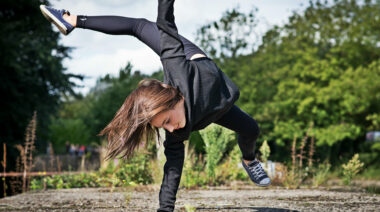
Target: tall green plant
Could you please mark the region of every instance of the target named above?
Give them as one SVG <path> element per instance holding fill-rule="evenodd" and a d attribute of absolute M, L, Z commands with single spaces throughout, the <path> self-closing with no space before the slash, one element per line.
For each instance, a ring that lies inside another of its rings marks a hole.
<path fill-rule="evenodd" d="M 312 180 L 312 186 L 315 187 L 319 187 L 321 184 L 326 183 L 331 166 L 329 162 L 325 161 L 327 162 L 320 163 L 317 168 L 315 168 Z"/>
<path fill-rule="evenodd" d="M 267 142 L 267 140 L 265 140 L 261 146 L 259 150 L 260 150 L 261 154 L 261 158 L 262 162 L 266 163 L 270 154 L 270 148 Z"/>
<path fill-rule="evenodd" d="M 350 185 L 352 182 L 353 177 L 363 168 L 364 164 L 359 159 L 359 154 L 355 154 L 352 158 L 347 164 L 343 164 L 342 166 L 343 170 L 343 181 L 346 185 Z"/>
<path fill-rule="evenodd" d="M 222 127 L 215 124 L 211 124 L 205 129 L 200 132 L 205 144 L 205 150 L 207 155 L 206 158 L 206 170 L 207 176 L 210 180 L 215 179 L 215 168 L 219 162 L 226 150 L 228 142 L 234 139 L 234 135 L 232 131 Z"/>
<path fill-rule="evenodd" d="M 183 173 L 181 179 L 181 186 L 183 186 L 187 188 L 192 188 L 205 185 L 207 182 L 206 175 L 204 170 L 205 166 L 204 162 L 204 158 L 202 158 L 202 154 L 197 155 L 193 147 L 189 147 L 188 142 L 187 143 L 186 148 L 187 152 L 184 164 Z"/>
<path fill-rule="evenodd" d="M 247 175 L 244 169 L 240 166 L 242 162 L 242 154 L 239 145 L 235 144 L 233 148 L 229 153 L 227 158 L 218 166 L 216 174 L 216 184 L 220 184 L 237 180 L 248 180 Z"/>

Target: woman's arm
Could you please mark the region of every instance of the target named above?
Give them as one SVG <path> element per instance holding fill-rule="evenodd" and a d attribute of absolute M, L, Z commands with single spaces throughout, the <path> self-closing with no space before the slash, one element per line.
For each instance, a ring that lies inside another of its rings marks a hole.
<path fill-rule="evenodd" d="M 177 29 L 175 22 L 174 13 L 174 0 L 159 0 L 158 10 L 157 23 L 158 28 L 160 32 L 161 58 L 163 60 L 171 58 L 180 57 L 185 57 L 184 51 L 183 49 L 183 45 L 179 37 Z"/>
<path fill-rule="evenodd" d="M 167 160 L 164 166 L 164 174 L 159 195 L 159 201 L 160 207 L 157 211 L 173 211 L 174 209 L 176 199 L 176 195 L 180 181 L 183 167 L 184 159 L 184 146 L 183 141 L 179 141 L 172 137 L 166 133 L 166 139 L 164 143 L 165 151 L 165 155 Z"/>
<path fill-rule="evenodd" d="M 158 9 L 157 24 L 160 35 L 161 55 L 161 59 L 164 70 L 165 79 L 173 83 L 172 85 L 178 88 L 187 84 L 188 78 L 188 74 L 191 69 L 191 67 L 185 57 L 183 45 L 178 35 L 177 29 L 174 20 L 174 7 L 173 9 L 174 0 L 159 0 Z M 165 149 L 165 153 L 167 160 L 164 167 L 164 174 L 159 197 L 160 207 L 157 211 L 173 211 L 176 199 L 176 195 L 180 181 L 184 159 L 184 148 L 183 141 L 179 140 L 167 133 L 166 134 L 166 139 L 164 143 Z"/>
<path fill-rule="evenodd" d="M 180 39 L 174 19 L 174 9 L 173 5 L 175 0 L 159 0 L 157 21 L 157 25 L 159 30 L 160 35 L 161 59 L 163 67 L 166 80 L 172 82 L 172 85 L 176 87 L 186 84 L 190 75 L 192 68 L 189 62 L 185 57 L 183 44 Z"/>

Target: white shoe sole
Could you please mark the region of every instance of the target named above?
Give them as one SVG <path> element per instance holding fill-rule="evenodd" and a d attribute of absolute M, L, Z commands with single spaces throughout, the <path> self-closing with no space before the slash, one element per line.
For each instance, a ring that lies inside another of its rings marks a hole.
<path fill-rule="evenodd" d="M 46 19 L 52 23 L 59 29 L 62 34 L 67 35 L 67 28 L 47 9 L 45 5 L 40 5 L 40 9 L 43 15 L 44 15 Z"/>
<path fill-rule="evenodd" d="M 260 187 L 267 187 L 271 185 L 271 182 L 270 182 L 267 184 L 258 184 L 254 182 L 254 184 Z M 252 180 L 252 182 L 253 182 L 253 181 Z"/>

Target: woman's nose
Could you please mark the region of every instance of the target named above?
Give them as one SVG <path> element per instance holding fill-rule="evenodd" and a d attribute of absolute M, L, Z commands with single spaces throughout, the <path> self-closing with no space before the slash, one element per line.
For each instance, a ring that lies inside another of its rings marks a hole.
<path fill-rule="evenodd" d="M 168 132 L 173 132 L 174 128 L 172 125 L 166 125 L 166 130 L 170 131 Z"/>

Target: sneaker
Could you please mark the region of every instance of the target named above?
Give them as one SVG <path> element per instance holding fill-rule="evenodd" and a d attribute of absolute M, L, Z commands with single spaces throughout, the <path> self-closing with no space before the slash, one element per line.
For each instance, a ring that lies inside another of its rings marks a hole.
<path fill-rule="evenodd" d="M 63 15 L 66 14 L 70 15 L 69 11 L 62 9 L 63 10 L 58 10 L 44 5 L 40 5 L 40 9 L 42 13 L 47 19 L 49 21 L 59 28 L 58 29 L 65 35 L 68 35 L 74 28 L 74 27 L 63 19 Z"/>
<path fill-rule="evenodd" d="M 245 169 L 253 182 L 258 186 L 268 186 L 271 184 L 271 180 L 270 179 L 262 167 L 259 161 L 255 159 L 255 160 L 252 161 L 248 163 L 248 165 L 245 164 L 244 160 L 242 160 L 242 164 Z"/>

